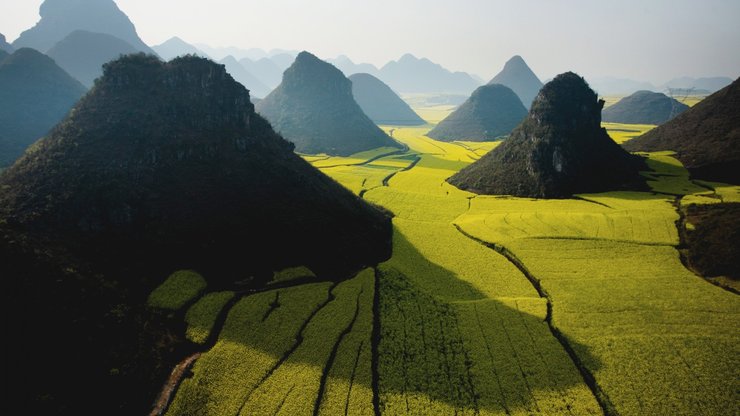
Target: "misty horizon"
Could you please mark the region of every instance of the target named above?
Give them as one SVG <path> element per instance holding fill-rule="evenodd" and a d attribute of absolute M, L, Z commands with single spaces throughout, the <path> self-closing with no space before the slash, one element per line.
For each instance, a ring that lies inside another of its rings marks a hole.
<path fill-rule="evenodd" d="M 590 79 L 614 77 L 644 81 L 659 86 L 675 78 L 724 76 L 734 79 L 740 75 L 740 56 L 732 51 L 740 49 L 740 28 L 732 22 L 740 13 L 740 3 L 724 0 L 671 2 L 663 0 L 643 4 L 635 0 L 606 4 L 574 0 L 552 4 L 529 2 L 512 4 L 501 1 L 466 0 L 453 7 L 441 1 L 429 2 L 412 1 L 398 4 L 375 2 L 371 5 L 353 1 L 336 4 L 330 0 L 322 0 L 308 4 L 293 0 L 237 4 L 224 0 L 215 0 L 206 4 L 196 1 L 161 1 L 154 3 L 117 0 L 117 5 L 135 24 L 140 37 L 151 47 L 176 36 L 191 44 L 222 48 L 298 51 L 307 50 L 326 60 L 345 55 L 355 63 L 369 63 L 379 68 L 409 53 L 418 58 L 426 58 L 452 71 L 467 72 L 487 81 L 514 55 L 521 55 L 543 81 L 565 71 L 575 71 Z M 34 0 L 15 4 L 0 16 L 0 32 L 11 42 L 38 21 L 41 0 Z"/>

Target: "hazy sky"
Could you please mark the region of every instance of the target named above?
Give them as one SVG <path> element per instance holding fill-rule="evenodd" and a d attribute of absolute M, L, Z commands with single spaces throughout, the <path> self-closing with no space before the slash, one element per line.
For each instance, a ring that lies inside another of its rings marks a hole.
<path fill-rule="evenodd" d="M 495 75 L 510 56 L 520 53 L 542 80 L 570 69 L 587 76 L 616 76 L 661 83 L 678 76 L 726 76 L 738 78 L 740 70 L 740 0 L 350 0 L 115 0 L 120 8 L 131 18 L 144 42 L 154 45 L 176 35 L 192 43 L 228 46 L 308 50 L 325 59 L 345 53 L 356 62 L 369 62 L 379 66 L 408 52 L 420 57 L 426 57 L 450 69 L 468 71 L 487 79 Z M 40 0 L 0 0 L 0 31 L 11 41 L 37 21 Z"/>

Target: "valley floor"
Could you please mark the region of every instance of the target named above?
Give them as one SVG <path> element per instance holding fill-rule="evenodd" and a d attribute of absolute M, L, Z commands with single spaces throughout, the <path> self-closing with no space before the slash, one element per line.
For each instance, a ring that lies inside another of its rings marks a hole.
<path fill-rule="evenodd" d="M 317 167 L 365 199 L 394 213 L 393 258 L 341 283 L 295 281 L 282 282 L 278 288 L 248 295 L 208 294 L 190 308 L 188 336 L 206 346 L 165 410 L 169 415 L 351 415 L 396 414 L 545 415 L 740 415 L 740 370 L 736 358 L 740 352 L 740 297 L 698 277 L 681 264 L 678 226 L 680 204 L 740 201 L 739 187 L 693 182 L 680 164 L 667 153 L 650 154 L 648 180 L 654 192 L 615 192 L 585 195 L 565 200 L 539 200 L 470 194 L 445 183 L 445 179 L 491 150 L 497 143 L 442 143 L 424 137 L 428 127 L 394 128 L 393 137 L 408 147 L 404 152 L 382 149 L 347 158 L 306 157 Z"/>

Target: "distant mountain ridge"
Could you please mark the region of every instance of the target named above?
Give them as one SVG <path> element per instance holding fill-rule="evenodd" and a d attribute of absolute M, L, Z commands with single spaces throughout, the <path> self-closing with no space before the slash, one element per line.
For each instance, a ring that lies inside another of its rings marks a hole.
<path fill-rule="evenodd" d="M 139 37 L 133 24 L 125 14 L 121 11 L 113 0 L 45 0 L 40 7 L 40 13 L 41 19 L 31 28 L 23 32 L 13 43 L 14 48 L 30 47 L 45 53 L 72 32 L 78 30 L 83 30 L 98 33 L 105 33 L 116 37 L 128 43 L 138 51 L 155 54 Z"/>
<path fill-rule="evenodd" d="M 427 123 L 419 115 L 414 112 L 408 104 L 404 101 L 389 87 L 380 80 L 372 75 L 364 73 L 357 73 L 348 77 L 352 83 L 352 92 L 356 102 L 370 119 L 377 124 L 398 125 L 422 125 Z"/>
<path fill-rule="evenodd" d="M 264 98 L 272 89 L 267 86 L 261 81 L 243 67 L 241 63 L 236 60 L 233 56 L 227 56 L 218 63 L 225 65 L 227 71 L 235 80 L 243 85 L 250 91 L 250 95 L 259 98 Z"/>
<path fill-rule="evenodd" d="M 103 74 L 102 65 L 121 56 L 138 52 L 132 45 L 114 36 L 107 34 L 77 30 L 72 32 L 50 49 L 47 53 L 62 68 L 88 88 L 92 87 L 94 80 Z"/>
<path fill-rule="evenodd" d="M 518 95 L 525 108 L 529 109 L 533 100 L 543 86 L 542 82 L 539 79 L 529 67 L 521 56 L 515 55 L 506 62 L 503 68 L 488 84 L 500 84 L 510 88 Z"/>
<path fill-rule="evenodd" d="M 379 69 L 373 65 L 368 63 L 362 63 L 358 64 L 353 62 L 350 58 L 345 55 L 341 55 L 333 59 L 327 59 L 327 61 L 339 69 L 348 77 L 354 74 L 362 73 L 369 74 L 377 78 L 379 75 Z"/>
<path fill-rule="evenodd" d="M 0 62 L 0 168 L 8 166 L 21 156 L 27 147 L 43 136 L 66 115 L 76 102 L 85 93 L 86 88 L 61 68 L 49 57 L 31 48 L 20 48 Z"/>
<path fill-rule="evenodd" d="M 194 55 L 209 58 L 207 54 L 191 44 L 176 36 L 158 45 L 152 46 L 152 48 L 163 60 L 170 60 L 176 57 L 187 55 Z"/>
<path fill-rule="evenodd" d="M 301 52 L 290 67 L 284 73 L 281 84 L 266 97 L 256 105 L 257 111 L 271 122 L 274 128 L 287 139 L 296 144 L 296 151 L 313 154 L 322 153 L 345 156 L 363 151 L 386 146 L 399 147 L 401 146 L 378 128 L 361 109 L 354 99 L 352 93 L 352 83 L 337 68 L 307 52 Z"/>
<path fill-rule="evenodd" d="M 468 95 L 481 84 L 465 72 L 452 72 L 426 58 L 417 58 L 411 54 L 406 54 L 396 61 L 390 61 L 379 70 L 377 77 L 387 84 L 396 91 L 403 93 L 458 93 Z"/>

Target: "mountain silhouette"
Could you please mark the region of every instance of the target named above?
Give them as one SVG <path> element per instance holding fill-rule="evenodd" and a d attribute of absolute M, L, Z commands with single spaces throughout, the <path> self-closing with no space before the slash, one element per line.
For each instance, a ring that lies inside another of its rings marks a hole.
<path fill-rule="evenodd" d="M 24 152 L 26 148 L 42 136 L 62 119 L 82 95 L 86 91 L 85 87 L 59 67 L 52 59 L 31 48 L 21 48 L 0 62 L 0 168 L 8 166 Z"/>
<path fill-rule="evenodd" d="M 352 83 L 338 69 L 307 52 L 301 52 L 290 67 L 284 73 L 282 83 L 256 106 L 258 112 L 269 120 L 275 129 L 296 145 L 296 151 L 313 154 L 323 153 L 344 156 L 384 146 L 400 147 L 400 145 L 389 137 L 372 122 L 355 101 L 352 94 Z"/>
<path fill-rule="evenodd" d="M 508 87 L 514 91 L 519 97 L 526 108 L 529 109 L 534 99 L 543 85 L 542 83 L 526 63 L 521 56 L 516 55 L 508 60 L 503 68 L 488 84 L 500 84 Z"/>
<path fill-rule="evenodd" d="M 488 84 L 480 87 L 474 91 L 472 96 L 426 135 L 432 138 L 443 141 L 465 140 L 470 141 L 490 141 L 508 135 L 527 115 L 527 111 L 516 94 L 508 87 L 498 84 Z"/>
<path fill-rule="evenodd" d="M 219 62 L 220 64 L 225 65 L 227 71 L 236 81 L 240 83 L 248 89 L 251 96 L 262 98 L 266 96 L 272 90 L 250 73 L 232 56 L 228 56 L 220 61 Z"/>
<path fill-rule="evenodd" d="M 27 47 L 46 52 L 73 31 L 82 30 L 98 33 L 106 33 L 125 41 L 138 51 L 155 54 L 139 37 L 133 24 L 125 14 L 121 11 L 113 0 L 45 0 L 40 7 L 40 19 L 35 26 L 23 32 L 13 43 L 14 48 Z"/>
<path fill-rule="evenodd" d="M 627 141 L 623 145 L 628 151 L 652 151 L 671 150 L 676 152 L 676 156 L 684 165 L 694 178 L 740 184 L 740 111 L 740 78 L 728 86 L 716 92 L 670 121 L 634 139 Z"/>
<path fill-rule="evenodd" d="M 5 36 L 1 33 L 0 34 L 0 51 L 4 51 L 8 54 L 14 52 L 14 48 L 10 44 L 6 42 L 6 40 Z"/>
<path fill-rule="evenodd" d="M 258 79 L 271 90 L 275 88 L 280 84 L 284 70 L 269 57 L 265 57 L 255 60 L 248 58 L 244 58 L 238 61 L 246 70 Z"/>
<path fill-rule="evenodd" d="M 482 194 L 497 194 L 541 198 L 565 198 L 577 193 L 599 192 L 630 187 L 644 187 L 644 182 L 637 171 L 645 165 L 641 159 L 626 152 L 610 138 L 601 126 L 601 110 L 604 104 L 589 87 L 583 78 L 572 72 L 567 72 L 556 77 L 542 88 L 537 96 L 527 117 L 502 144 L 447 180 L 459 188 Z"/>
<path fill-rule="evenodd" d="M 425 58 L 420 59 L 410 54 L 405 54 L 397 61 L 391 61 L 382 67 L 376 76 L 396 91 L 403 93 L 456 93 L 468 95 L 481 84 L 465 72 L 452 72 Z"/>
<path fill-rule="evenodd" d="M 227 74 L 223 67 L 203 58 L 187 57 L 164 63 L 152 56 L 130 55 L 105 65 L 105 75 L 67 118 L 42 141 L 0 177 L 0 186 L 12 190 L 0 196 L 6 220 L 30 229 L 62 235 L 70 241 L 97 241 L 131 243 L 159 252 L 157 261 L 190 262 L 200 258 L 208 268 L 241 261 L 239 241 L 247 235 L 259 242 L 253 249 L 258 255 L 248 267 L 280 267 L 284 262 L 306 264 L 316 271 L 331 269 L 339 272 L 378 260 L 385 252 L 389 231 L 385 217 L 293 154 L 293 146 L 274 133 L 268 123 L 254 113 L 247 91 Z"/>
<path fill-rule="evenodd" d="M 152 48 L 163 60 L 170 60 L 176 57 L 187 55 L 189 54 L 208 58 L 208 55 L 194 46 L 177 37 L 172 37 L 161 44 L 153 46 Z"/>
<path fill-rule="evenodd" d="M 379 69 L 373 65 L 368 63 L 355 64 L 350 58 L 345 55 L 339 55 L 338 58 L 326 60 L 345 74 L 345 76 L 349 77 L 354 74 L 361 74 L 359 73 L 368 74 L 377 77 L 379 72 Z"/>
<path fill-rule="evenodd" d="M 678 101 L 663 94 L 650 91 L 638 91 L 633 94 L 620 100 L 620 101 L 603 110 L 602 115 L 602 120 L 606 122 L 624 123 L 631 124 L 653 124 L 658 125 L 670 120 L 688 109 L 688 106 Z"/>
<path fill-rule="evenodd" d="M 398 125 L 422 125 L 427 123 L 413 111 L 409 105 L 405 102 L 389 87 L 381 81 L 372 75 L 364 73 L 357 73 L 348 77 L 352 83 L 352 91 L 354 99 L 363 111 L 371 120 L 377 124 Z"/>
<path fill-rule="evenodd" d="M 95 79 L 102 75 L 102 65 L 123 55 L 137 53 L 136 49 L 126 42 L 111 35 L 103 33 L 96 33 L 78 30 L 71 33 L 49 50 L 46 54 L 55 60 L 58 65 L 88 88 L 92 86 Z"/>

